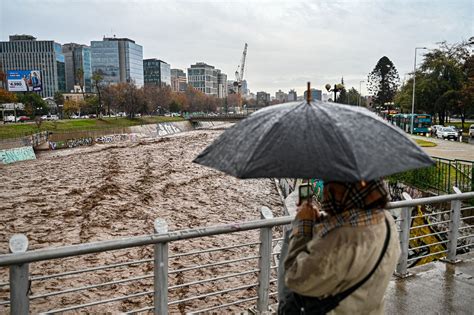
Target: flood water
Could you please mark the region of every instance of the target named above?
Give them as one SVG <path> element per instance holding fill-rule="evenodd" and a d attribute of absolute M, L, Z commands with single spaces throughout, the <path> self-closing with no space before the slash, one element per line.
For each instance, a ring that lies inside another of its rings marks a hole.
<path fill-rule="evenodd" d="M 192 228 L 259 219 L 260 206 L 268 206 L 276 216 L 282 215 L 281 203 L 274 184 L 271 179 L 240 180 L 211 169 L 192 163 L 193 158 L 223 131 L 211 130 L 199 130 L 158 139 L 43 152 L 35 160 L 0 166 L 1 175 L 0 194 L 0 253 L 8 253 L 8 240 L 14 233 L 25 233 L 30 241 L 29 250 L 82 243 L 153 233 L 153 221 L 160 217 L 168 222 L 169 230 Z M 184 253 L 214 246 L 220 247 L 258 241 L 258 231 L 245 232 L 170 243 L 170 269 L 178 269 L 199 264 L 257 254 L 258 245 L 217 252 L 172 258 L 173 254 Z M 130 266 L 32 282 L 32 296 L 77 287 L 144 275 L 153 275 L 153 266 L 150 262 Z M 137 248 L 30 264 L 31 276 L 51 274 L 101 265 L 153 257 L 153 246 Z M 35 312 L 152 290 L 153 279 L 148 279 L 111 285 L 81 292 L 35 299 L 31 303 L 31 310 Z M 170 274 L 170 285 L 183 283 L 256 268 L 257 260 L 235 264 Z M 243 277 L 170 290 L 170 301 L 227 288 L 256 282 L 256 274 L 250 274 Z M 89 312 L 107 312 L 116 313 L 151 306 L 153 294 L 84 309 Z M 230 297 L 228 293 L 170 307 L 171 313 L 183 313 L 191 308 L 204 308 L 225 303 Z M 233 292 L 232 300 L 254 296 L 255 290 Z M 9 299 L 8 285 L 0 288 L 0 301 Z M 8 270 L 0 267 L 0 282 L 8 281 Z M 9 311 L 0 304 L 0 314 Z M 239 307 L 229 307 L 227 311 L 236 311 Z"/>

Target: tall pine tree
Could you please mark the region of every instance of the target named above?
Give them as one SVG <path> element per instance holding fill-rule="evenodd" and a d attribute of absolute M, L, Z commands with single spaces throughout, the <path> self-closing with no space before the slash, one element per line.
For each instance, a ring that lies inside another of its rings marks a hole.
<path fill-rule="evenodd" d="M 374 105 L 383 107 L 387 103 L 393 102 L 394 97 L 397 91 L 400 81 L 398 72 L 395 67 L 391 60 L 387 57 L 383 56 L 377 63 L 375 67 L 369 75 L 368 78 L 368 89 L 374 96 Z"/>

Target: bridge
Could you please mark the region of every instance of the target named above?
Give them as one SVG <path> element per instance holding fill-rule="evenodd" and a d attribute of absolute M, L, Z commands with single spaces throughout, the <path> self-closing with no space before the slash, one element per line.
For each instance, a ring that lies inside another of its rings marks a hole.
<path fill-rule="evenodd" d="M 223 121 L 234 122 L 239 121 L 247 117 L 248 117 L 249 114 L 245 113 L 241 114 L 213 114 L 215 115 L 209 114 L 192 114 L 186 117 L 185 118 L 192 123 L 200 122 L 215 121 Z"/>
<path fill-rule="evenodd" d="M 282 248 L 277 245 L 282 241 L 281 227 L 290 224 L 293 216 L 273 217 L 271 210 L 262 206 L 260 220 L 186 230 L 168 231 L 168 224 L 162 219 L 156 219 L 154 223 L 155 234 L 29 251 L 26 235 L 14 235 L 10 241 L 11 254 L 0 255 L 0 271 L 9 278 L 4 277 L 0 283 L 0 313 L 25 314 L 31 312 L 48 314 L 84 310 L 102 313 L 113 309 L 132 314 L 151 312 L 158 314 L 185 312 L 199 313 L 212 311 L 226 313 L 239 309 L 261 314 L 268 311 L 274 311 L 278 302 L 279 260 Z M 462 193 L 456 188 L 454 194 L 416 199 L 405 196 L 406 200 L 389 203 L 385 209 L 402 212 L 396 221 L 400 223 L 400 236 L 402 253 L 396 270 L 397 280 L 392 280 L 386 294 L 386 313 L 470 313 L 472 297 L 474 293 L 472 243 L 472 206 L 462 207 L 461 201 L 474 199 L 474 192 Z M 413 268 L 407 267 L 420 257 L 409 258 L 409 241 L 420 238 L 411 234 L 412 209 L 420 205 L 451 203 L 450 210 L 421 215 L 428 216 L 448 215 L 449 220 L 427 224 L 439 225 L 446 222 L 449 226 L 442 233 L 447 237 L 439 242 L 445 245 L 441 251 L 426 254 L 422 257 L 444 255 L 445 262 L 436 262 Z M 205 249 L 174 253 L 170 249 L 182 247 L 176 243 L 193 239 L 222 236 L 243 231 L 255 231 L 245 244 L 227 244 L 223 247 L 210 246 Z M 103 265 L 94 265 L 96 255 L 119 250 L 131 251 L 140 247 L 143 256 L 124 261 L 116 261 Z M 57 269 L 52 273 L 43 273 L 44 268 L 49 264 L 64 267 L 69 264 L 66 270 Z M 237 248 L 245 248 L 245 254 L 238 256 L 232 255 Z M 195 255 L 203 255 L 212 258 L 203 264 Z M 78 263 L 70 259 L 86 255 L 85 263 Z M 37 268 L 30 272 L 32 264 L 38 264 Z"/>

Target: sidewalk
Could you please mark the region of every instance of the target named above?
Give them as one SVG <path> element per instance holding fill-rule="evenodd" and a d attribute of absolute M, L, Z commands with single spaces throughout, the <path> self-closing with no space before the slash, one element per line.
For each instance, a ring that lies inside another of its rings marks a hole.
<path fill-rule="evenodd" d="M 413 276 L 403 279 L 398 279 L 394 278 L 390 283 L 385 296 L 386 301 L 385 310 L 385 314 L 472 314 L 474 291 L 474 253 L 463 254 L 457 257 L 463 261 L 455 265 L 439 262 L 440 261 L 409 269 Z"/>

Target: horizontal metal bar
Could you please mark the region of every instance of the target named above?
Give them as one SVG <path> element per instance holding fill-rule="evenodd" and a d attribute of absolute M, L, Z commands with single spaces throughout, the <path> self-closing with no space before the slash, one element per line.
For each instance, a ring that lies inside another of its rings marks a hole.
<path fill-rule="evenodd" d="M 59 258 L 75 256 L 107 251 L 154 244 L 195 238 L 257 229 L 289 224 L 292 220 L 292 216 L 285 216 L 269 219 L 259 220 L 202 228 L 183 230 L 160 234 L 155 234 L 103 241 L 72 245 L 54 248 L 49 248 L 30 251 L 22 253 L 16 253 L 0 255 L 0 266 L 6 266 Z M 387 204 L 386 209 L 390 209 L 408 207 L 424 204 L 429 204 L 457 200 L 462 200 L 474 198 L 474 192 L 468 192 L 466 193 L 454 194 L 423 198 L 392 202 Z"/>
<path fill-rule="evenodd" d="M 277 269 L 279 267 L 277 266 L 274 266 L 270 267 L 270 269 Z"/>
<path fill-rule="evenodd" d="M 278 295 L 278 292 L 270 292 L 269 295 L 270 296 Z"/>
<path fill-rule="evenodd" d="M 173 274 L 176 273 L 189 271 L 198 269 L 227 264 L 243 261 L 260 258 L 260 256 L 248 256 L 250 257 L 246 257 L 232 260 L 227 260 L 214 263 L 193 266 L 191 267 L 187 267 L 179 269 L 169 271 L 169 274 Z"/>
<path fill-rule="evenodd" d="M 474 216 L 469 216 L 467 217 L 462 217 L 459 219 L 464 220 L 465 220 L 474 218 Z"/>
<path fill-rule="evenodd" d="M 261 243 L 259 242 L 250 242 L 252 243 L 248 243 L 230 246 L 225 247 L 215 248 L 204 250 L 190 252 L 186 253 L 171 255 L 170 254 L 169 259 L 179 257 L 193 255 L 218 251 L 231 249 L 249 246 L 255 245 L 259 245 Z"/>
<path fill-rule="evenodd" d="M 468 226 L 461 227 L 457 230 L 461 230 L 468 229 L 474 227 L 474 225 L 470 225 Z"/>
<path fill-rule="evenodd" d="M 61 309 L 50 310 L 46 312 L 42 312 L 42 314 L 52 314 L 56 313 L 69 311 L 78 309 L 92 306 L 101 304 L 105 304 L 119 301 L 124 300 L 130 298 L 138 297 L 146 295 L 149 295 L 154 293 L 154 291 L 148 291 L 146 292 L 142 292 L 125 296 L 108 299 L 99 301 L 96 301 L 79 305 L 69 307 Z"/>
<path fill-rule="evenodd" d="M 461 246 L 457 247 L 457 249 L 460 249 L 468 247 L 474 247 L 474 244 L 468 244 Z"/>
<path fill-rule="evenodd" d="M 256 300 L 259 298 L 257 297 L 253 297 L 249 298 L 243 299 L 228 303 L 219 305 L 204 309 L 202 309 L 190 312 L 187 312 L 187 314 L 198 314 L 208 312 L 217 309 L 235 305 L 251 301 Z"/>
<path fill-rule="evenodd" d="M 470 238 L 474 236 L 474 234 L 470 234 L 470 235 L 459 237 L 458 236 L 458 241 L 461 240 L 468 238 Z"/>
<path fill-rule="evenodd" d="M 438 215 L 440 214 L 451 213 L 450 209 L 449 211 L 444 211 L 433 213 L 434 212 L 430 213 L 429 213 L 417 216 L 411 217 L 412 219 L 421 218 L 425 217 Z"/>
<path fill-rule="evenodd" d="M 86 286 L 68 289 L 66 290 L 49 293 L 38 295 L 34 295 L 30 297 L 30 300 L 32 300 L 40 298 L 44 298 L 48 297 L 53 296 L 70 293 L 80 291 L 87 290 L 104 286 L 124 283 L 129 282 L 136 281 L 153 278 L 155 276 L 152 274 L 150 275 L 141 276 L 130 278 L 113 281 L 97 284 Z"/>
<path fill-rule="evenodd" d="M 170 302 L 168 305 L 172 305 L 179 304 L 185 302 L 191 301 L 192 300 L 205 298 L 211 296 L 222 294 L 234 291 L 236 291 L 258 286 L 258 282 L 253 284 L 247 285 L 228 289 L 219 291 L 215 291 L 210 293 L 205 294 L 191 297 L 183 299 Z"/>
<path fill-rule="evenodd" d="M 9 300 L 5 300 L 7 301 L 2 301 L 1 300 L 0 305 L 9 305 L 11 301 Z"/>
<path fill-rule="evenodd" d="M 278 242 L 284 240 L 283 236 L 282 238 L 277 238 L 272 240 L 272 242 Z"/>
<path fill-rule="evenodd" d="M 272 255 L 275 256 L 282 254 L 281 253 L 281 251 L 277 252 L 273 252 Z"/>
<path fill-rule="evenodd" d="M 150 306 L 152 307 L 147 307 L 131 311 L 125 313 L 123 314 L 128 315 L 140 313 L 142 312 L 154 310 L 154 306 Z"/>
<path fill-rule="evenodd" d="M 131 265 L 144 263 L 153 261 L 153 259 L 142 259 L 144 260 L 140 260 L 129 262 L 120 263 L 107 265 L 96 267 L 89 268 L 60 273 L 50 275 L 40 276 L 36 276 L 31 278 L 32 281 L 37 281 L 49 279 L 53 278 L 57 278 L 72 275 L 96 271 L 101 270 L 114 268 Z"/>
<path fill-rule="evenodd" d="M 201 280 L 196 281 L 182 284 L 178 285 L 170 286 L 167 288 L 170 290 L 193 285 L 216 281 L 233 277 L 236 277 L 245 275 L 258 272 L 261 270 L 259 269 L 255 269 L 253 270 L 249 270 L 249 271 L 231 274 L 218 277 Z"/>
<path fill-rule="evenodd" d="M 60 247 L 35 250 L 22 253 L 8 254 L 0 255 L 0 266 L 6 266 L 59 258 L 83 255 L 111 250 L 115 250 L 167 242 L 224 234 L 232 233 L 289 224 L 292 220 L 292 216 L 285 216 L 269 219 L 259 220 L 202 228 L 182 230 L 160 234 L 154 234 L 111 240 L 72 245 Z"/>
<path fill-rule="evenodd" d="M 448 231 L 444 231 L 440 232 L 437 232 L 423 235 L 415 237 L 409 238 L 409 240 L 413 240 L 426 237 L 435 235 L 444 234 L 448 233 Z"/>
<path fill-rule="evenodd" d="M 440 251 L 433 253 L 412 258 L 407 260 L 408 262 L 411 261 L 412 261 L 428 257 L 441 254 L 443 253 L 447 253 L 448 250 L 443 250 L 445 251 Z"/>
<path fill-rule="evenodd" d="M 410 230 L 413 230 L 419 228 L 434 226 L 439 224 L 446 223 L 450 222 L 450 220 L 445 220 L 447 221 L 442 221 L 434 223 L 432 223 L 416 226 L 411 227 Z"/>
<path fill-rule="evenodd" d="M 462 211 L 466 210 L 470 210 L 474 209 L 474 206 L 468 206 L 470 207 L 466 207 L 459 209 Z"/>
<path fill-rule="evenodd" d="M 1 284 L 0 282 L 0 287 L 9 285 L 9 282 L 2 282 Z"/>
<path fill-rule="evenodd" d="M 430 247 L 435 245 L 444 244 L 450 242 L 447 240 L 445 241 L 444 241 L 433 243 L 427 245 L 417 246 L 419 247 L 410 248 L 410 250 L 414 250 L 422 248 Z"/>

